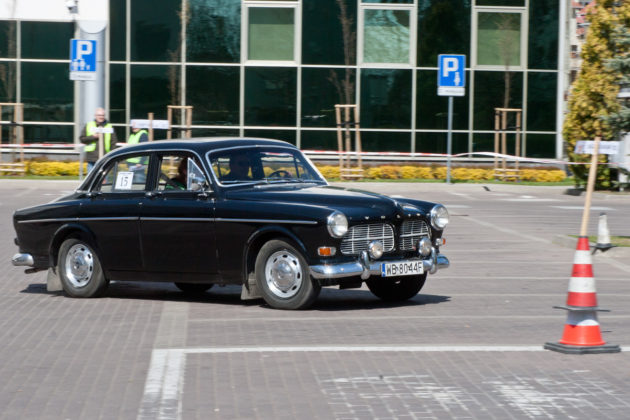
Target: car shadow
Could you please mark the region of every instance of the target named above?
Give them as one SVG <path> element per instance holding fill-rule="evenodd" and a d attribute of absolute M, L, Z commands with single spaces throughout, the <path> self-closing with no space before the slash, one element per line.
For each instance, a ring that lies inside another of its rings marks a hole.
<path fill-rule="evenodd" d="M 196 293 L 187 293 L 181 291 L 171 283 L 145 282 L 117 282 L 111 282 L 103 298 L 118 299 L 150 300 L 203 303 L 214 303 L 226 305 L 255 306 L 270 308 L 263 299 L 241 300 L 241 286 L 233 285 L 220 286 L 216 285 L 206 292 Z M 378 309 L 428 305 L 449 302 L 452 297 L 420 293 L 409 300 L 398 302 L 389 302 L 381 300 L 368 291 L 361 289 L 340 289 L 326 287 L 322 289 L 318 298 L 309 310 L 322 311 L 338 311 Z M 65 296 L 62 291 L 48 292 L 45 283 L 31 283 L 20 293 L 45 294 L 54 297 Z"/>

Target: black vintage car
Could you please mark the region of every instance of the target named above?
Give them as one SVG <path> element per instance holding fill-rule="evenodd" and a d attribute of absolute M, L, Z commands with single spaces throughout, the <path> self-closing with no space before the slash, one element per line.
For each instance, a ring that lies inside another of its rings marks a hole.
<path fill-rule="evenodd" d="M 424 201 L 389 197 L 373 193 L 330 186 L 308 159 L 294 146 L 282 141 L 244 138 L 222 138 L 151 142 L 117 149 L 104 157 L 75 192 L 50 203 L 15 211 L 14 221 L 19 251 L 12 259 L 13 265 L 30 267 L 25 272 L 47 270 L 57 275 L 66 294 L 75 297 L 95 297 L 104 294 L 110 280 L 172 282 L 184 292 L 202 292 L 217 284 L 241 284 L 243 299 L 262 297 L 271 307 L 286 309 L 306 308 L 314 302 L 323 286 L 360 287 L 364 281 L 375 295 L 385 300 L 404 300 L 415 296 L 424 285 L 427 274 L 449 265 L 448 259 L 440 253 L 443 231 L 449 220 L 445 206 Z"/>

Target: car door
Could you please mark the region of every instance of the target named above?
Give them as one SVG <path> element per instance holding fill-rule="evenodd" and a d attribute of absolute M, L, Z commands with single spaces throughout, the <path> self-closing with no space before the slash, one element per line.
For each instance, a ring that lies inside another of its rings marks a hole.
<path fill-rule="evenodd" d="M 94 236 L 103 267 L 109 272 L 137 272 L 142 270 L 142 256 L 140 250 L 140 244 L 139 221 L 142 202 L 145 198 L 149 158 L 148 154 L 122 156 L 114 159 L 103 168 L 102 174 L 98 176 L 80 210 L 80 220 Z"/>
<path fill-rule="evenodd" d="M 215 274 L 217 270 L 214 224 L 214 194 L 209 188 L 208 179 L 195 157 L 190 155 L 171 153 L 158 156 L 157 177 L 153 180 L 151 191 L 147 192 L 147 199 L 144 204 L 140 224 L 143 258 L 146 271 L 156 273 L 182 273 Z"/>

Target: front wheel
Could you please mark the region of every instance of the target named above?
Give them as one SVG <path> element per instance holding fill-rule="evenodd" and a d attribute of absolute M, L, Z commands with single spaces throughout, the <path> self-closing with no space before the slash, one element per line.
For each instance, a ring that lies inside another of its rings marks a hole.
<path fill-rule="evenodd" d="M 308 265 L 302 254 L 291 245 L 281 240 L 270 240 L 260 250 L 256 260 L 255 269 L 257 285 L 264 300 L 271 306 L 278 309 L 305 309 L 314 303 L 322 287 L 311 279 L 308 269 Z"/>
<path fill-rule="evenodd" d="M 108 286 L 109 282 L 105 277 L 99 261 L 98 257 L 93 249 L 86 241 L 76 238 L 65 239 L 59 250 L 58 265 L 59 276 L 64 292 L 72 297 L 88 298 L 97 297 L 103 294 Z"/>
<path fill-rule="evenodd" d="M 407 300 L 415 296 L 422 288 L 426 280 L 427 273 L 421 274 L 423 275 L 415 276 L 403 277 L 399 279 L 375 278 L 366 280 L 366 283 L 370 291 L 375 295 L 385 301 L 402 301 Z"/>

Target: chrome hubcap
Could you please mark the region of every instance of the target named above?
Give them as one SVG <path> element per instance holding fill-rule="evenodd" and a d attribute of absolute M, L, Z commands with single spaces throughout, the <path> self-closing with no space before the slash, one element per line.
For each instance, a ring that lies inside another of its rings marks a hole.
<path fill-rule="evenodd" d="M 275 295 L 282 298 L 289 298 L 298 293 L 303 280 L 302 269 L 298 258 L 289 252 L 285 250 L 276 252 L 269 257 L 266 263 L 265 270 L 265 277 L 267 285 L 270 291 Z"/>
<path fill-rule="evenodd" d="M 91 250 L 86 246 L 82 244 L 76 244 L 71 247 L 67 254 L 65 261 L 65 275 L 72 285 L 78 288 L 86 286 L 89 282 L 92 276 L 94 268 L 94 259 Z"/>

